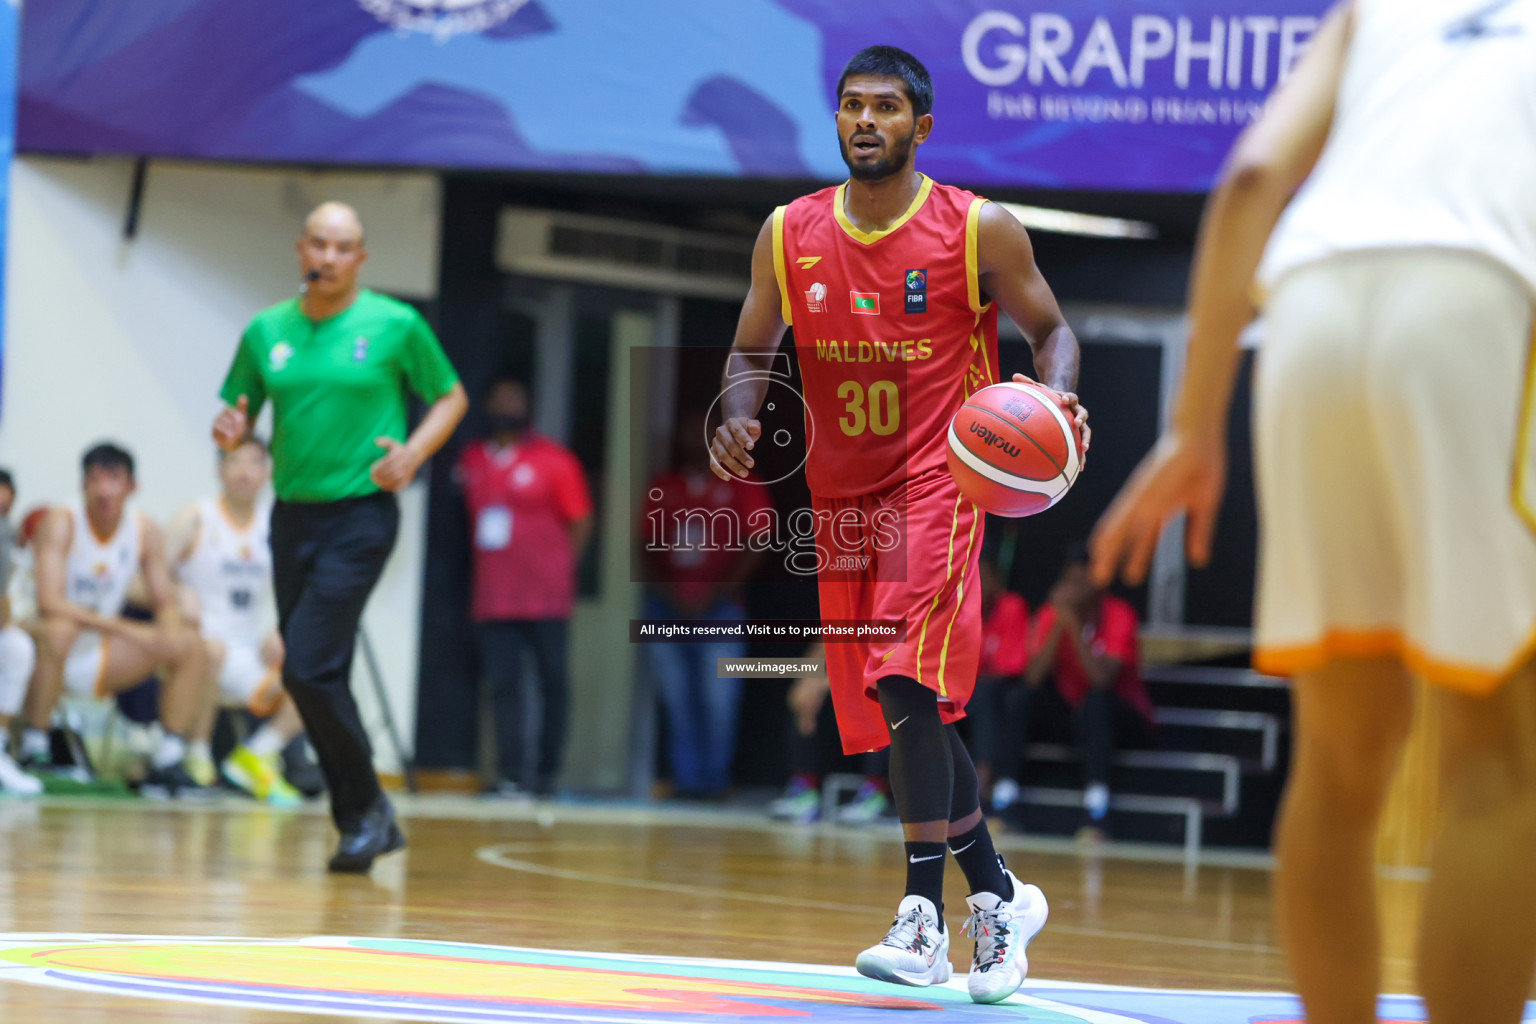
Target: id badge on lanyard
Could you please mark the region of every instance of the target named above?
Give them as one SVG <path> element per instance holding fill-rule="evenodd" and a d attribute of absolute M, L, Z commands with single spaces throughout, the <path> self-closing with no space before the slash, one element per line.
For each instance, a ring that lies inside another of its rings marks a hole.
<path fill-rule="evenodd" d="M 476 519 L 475 546 L 480 551 L 501 551 L 510 546 L 513 530 L 513 514 L 511 509 L 503 505 L 490 505 L 481 509 Z"/>

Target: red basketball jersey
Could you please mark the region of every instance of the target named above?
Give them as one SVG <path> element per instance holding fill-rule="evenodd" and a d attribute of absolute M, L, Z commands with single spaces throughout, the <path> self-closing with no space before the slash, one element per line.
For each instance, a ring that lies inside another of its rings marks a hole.
<path fill-rule="evenodd" d="M 866 233 L 853 225 L 844 211 L 845 184 L 815 192 L 773 212 L 772 236 L 783 318 L 793 329 L 810 423 L 807 481 L 812 493 L 824 497 L 848 497 L 874 492 L 925 471 L 946 466 L 946 431 L 953 414 L 971 393 L 997 381 L 996 308 L 982 301 L 978 279 L 977 236 L 983 198 L 925 177 L 910 208 L 886 230 Z"/>

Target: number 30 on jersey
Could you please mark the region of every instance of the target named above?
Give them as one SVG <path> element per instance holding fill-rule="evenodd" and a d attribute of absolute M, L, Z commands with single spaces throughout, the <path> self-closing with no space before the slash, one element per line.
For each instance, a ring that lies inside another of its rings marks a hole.
<path fill-rule="evenodd" d="M 845 401 L 844 415 L 839 418 L 839 426 L 844 434 L 851 437 L 862 435 L 867 431 L 882 437 L 895 433 L 900 428 L 900 409 L 898 389 L 895 382 L 887 380 L 873 381 L 866 388 L 856 380 L 847 380 L 838 386 L 837 396 Z"/>

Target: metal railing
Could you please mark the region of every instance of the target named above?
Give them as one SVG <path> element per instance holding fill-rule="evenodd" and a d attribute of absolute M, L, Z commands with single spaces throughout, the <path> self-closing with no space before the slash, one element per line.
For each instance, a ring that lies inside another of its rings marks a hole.
<path fill-rule="evenodd" d="M 1278 761 L 1279 740 L 1282 724 L 1278 716 L 1262 712 L 1238 711 L 1170 707 L 1154 709 L 1154 721 L 1160 725 L 1259 732 L 1261 739 L 1261 767 L 1266 771 L 1274 769 Z"/>

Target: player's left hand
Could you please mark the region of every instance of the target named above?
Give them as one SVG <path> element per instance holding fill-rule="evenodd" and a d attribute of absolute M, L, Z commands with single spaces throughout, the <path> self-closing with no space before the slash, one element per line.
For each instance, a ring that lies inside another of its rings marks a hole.
<path fill-rule="evenodd" d="M 386 451 L 385 455 L 375 462 L 370 469 L 370 479 L 383 490 L 393 492 L 401 490 L 411 482 L 420 466 L 421 461 L 410 447 L 393 438 L 381 436 L 375 439 L 375 444 Z"/>
<path fill-rule="evenodd" d="M 826 675 L 802 677 L 794 680 L 787 698 L 788 706 L 794 716 L 799 733 L 804 736 L 814 734 L 817 717 L 829 692 L 829 679 Z"/>
<path fill-rule="evenodd" d="M 286 654 L 285 645 L 278 630 L 274 629 L 267 633 L 260 646 L 260 657 L 263 665 L 273 669 L 282 665 Z"/>
<path fill-rule="evenodd" d="M 1091 444 L 1092 431 L 1088 424 L 1088 412 L 1075 393 L 1057 391 L 1046 386 L 1021 373 L 1015 373 L 1012 378 L 1013 382 L 1026 383 L 1039 387 L 1056 394 L 1064 410 L 1070 413 L 1081 438 L 1082 446 L 1082 467 L 1086 467 L 1086 457 Z"/>
<path fill-rule="evenodd" d="M 1098 585 L 1108 585 L 1123 566 L 1123 578 L 1134 586 L 1144 580 L 1164 524 L 1176 514 L 1186 514 L 1186 555 L 1192 564 L 1202 567 L 1209 561 L 1215 524 L 1225 486 L 1226 456 L 1223 438 L 1198 439 L 1170 431 L 1164 434 L 1143 460 L 1101 518 L 1090 539 L 1091 573 Z"/>

